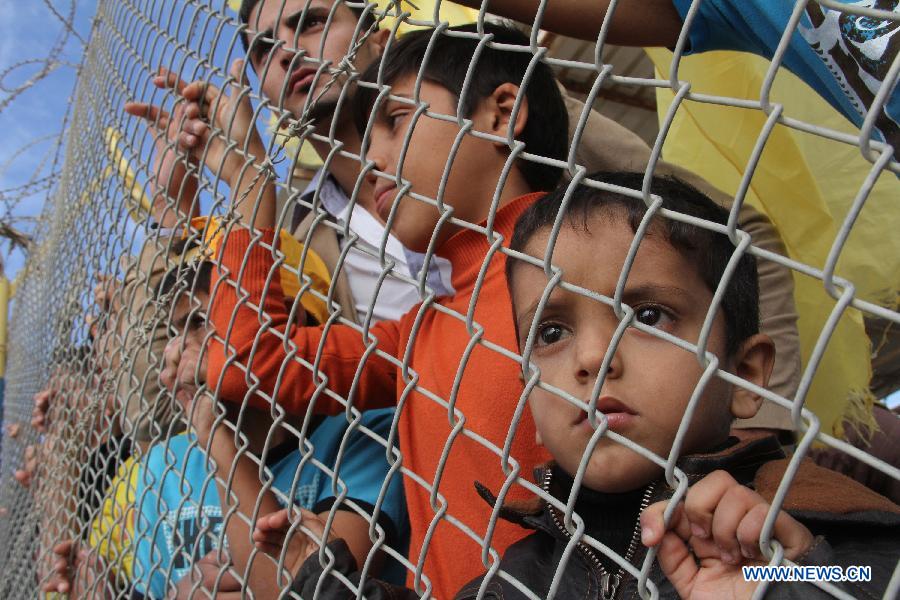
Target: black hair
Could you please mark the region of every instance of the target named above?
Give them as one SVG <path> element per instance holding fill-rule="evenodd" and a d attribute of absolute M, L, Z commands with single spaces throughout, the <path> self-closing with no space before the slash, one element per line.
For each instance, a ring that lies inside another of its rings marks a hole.
<path fill-rule="evenodd" d="M 518 139 L 525 143 L 525 152 L 555 159 L 566 160 L 568 148 L 568 114 L 551 67 L 543 62 L 537 62 L 527 80 L 525 76 L 533 57 L 528 48 L 530 40 L 520 31 L 508 25 L 484 23 L 484 33 L 492 37 L 492 43 L 519 46 L 524 51 L 483 47 L 476 64 L 472 64 L 479 42 L 477 37 L 454 34 L 477 33 L 476 23 L 446 29 L 454 35 L 441 34 L 432 42 L 435 29 L 418 30 L 408 33 L 390 45 L 381 61 L 374 61 L 360 77 L 363 82 L 375 83 L 382 62 L 383 83 L 388 86 L 404 76 L 422 74 L 423 79 L 441 86 L 459 98 L 471 68 L 472 73 L 463 106 L 463 118 L 470 117 L 480 102 L 491 95 L 503 83 L 512 83 L 521 87 L 528 102 L 528 119 Z M 551 191 L 561 178 L 562 169 L 529 161 L 518 165 L 526 181 L 533 191 Z M 379 91 L 368 86 L 359 86 L 353 99 L 353 109 L 357 127 L 363 133 Z M 431 43 L 430 60 L 423 66 L 424 56 Z"/>
<path fill-rule="evenodd" d="M 241 24 L 249 25 L 250 19 L 250 14 L 254 7 L 262 0 L 242 0 L 238 13 Z M 247 34 L 247 30 L 243 29 L 240 33 L 240 37 L 245 53 L 250 51 L 250 40 Z M 366 30 L 376 20 L 371 10 L 366 16 L 362 24 L 362 30 Z M 362 15 L 364 9 L 347 6 L 351 11 L 358 15 Z"/>
<path fill-rule="evenodd" d="M 181 264 L 177 264 L 167 271 L 157 286 L 157 298 L 162 298 L 171 293 L 177 285 L 182 289 L 210 293 L 213 263 L 208 260 L 186 260 Z M 183 256 L 187 251 L 201 247 L 195 238 L 188 237 L 173 242 L 170 252 L 170 256 Z"/>
<path fill-rule="evenodd" d="M 715 292 L 736 247 L 726 235 L 705 228 L 664 217 L 655 217 L 648 234 L 662 233 L 669 244 L 689 259 L 710 291 Z M 743 253 L 726 289 L 720 306 L 726 322 L 726 354 L 732 357 L 747 338 L 759 332 L 759 287 L 755 256 Z M 588 218 L 599 209 L 621 215 L 635 233 L 648 208 L 642 199 L 580 185 L 573 191 L 565 212 L 571 226 L 579 225 L 579 219 L 587 228 Z M 650 191 L 662 197 L 662 208 L 723 225 L 727 224 L 729 213 L 695 188 L 674 177 L 653 177 Z M 510 244 L 510 249 L 521 252 L 538 231 L 554 225 L 568 186 L 562 185 L 532 205 L 518 218 Z M 601 172 L 588 176 L 593 180 L 635 190 L 642 189 L 644 173 Z M 510 259 L 506 265 L 507 282 L 511 284 L 513 271 L 518 261 Z"/>
<path fill-rule="evenodd" d="M 213 264 L 211 261 L 203 260 L 174 267 L 167 272 L 159 284 L 158 297 L 163 297 L 169 294 L 177 286 L 183 289 L 199 292 L 209 293 L 210 289 Z"/>

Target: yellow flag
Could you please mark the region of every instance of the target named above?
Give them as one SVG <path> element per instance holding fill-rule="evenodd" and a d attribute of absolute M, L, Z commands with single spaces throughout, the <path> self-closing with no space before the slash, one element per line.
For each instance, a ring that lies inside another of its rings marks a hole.
<path fill-rule="evenodd" d="M 857 147 L 776 125 L 753 177 L 746 200 L 769 216 L 781 235 L 791 258 L 822 270 L 837 233 L 872 165 L 861 156 Z M 735 194 L 767 117 L 762 111 L 689 101 L 681 104 L 662 151 L 665 159 L 691 169 L 725 192 Z M 841 255 L 836 274 L 853 282 L 858 298 L 885 304 L 895 302 L 900 276 L 900 212 L 896 208 L 900 184 L 892 173 L 882 172 Z M 870 345 L 859 310 L 846 310 L 833 334 L 805 403 L 821 419 L 823 432 L 842 436 L 844 419 L 855 425 L 869 425 L 872 396 L 867 390 L 871 376 Z M 683 58 L 679 70 L 679 79 L 691 82 L 691 92 L 757 100 L 769 62 L 749 54 L 716 52 Z M 784 105 L 785 116 L 856 135 L 858 130 L 797 77 L 783 69 L 778 74 L 770 99 Z M 821 280 L 794 273 L 795 291 L 804 368 L 836 302 L 825 291 Z M 668 78 L 672 54 L 664 49 L 648 50 L 660 77 Z M 675 96 L 669 89 L 657 91 L 658 113 L 662 119 Z"/>
<path fill-rule="evenodd" d="M 398 34 L 401 35 L 409 31 L 426 27 L 433 27 L 442 22 L 446 22 L 453 26 L 476 22 L 479 11 L 447 1 L 440 2 L 440 11 L 435 22 L 435 8 L 437 4 L 436 0 L 406 0 L 400 3 L 400 13 L 409 12 L 409 17 L 398 28 Z M 376 0 L 375 3 L 380 11 L 388 10 L 389 15 L 396 14 L 396 9 L 392 0 Z M 395 17 L 389 16 L 382 21 L 381 28 L 393 28 Z M 410 20 L 418 23 L 414 24 L 409 23 Z"/>

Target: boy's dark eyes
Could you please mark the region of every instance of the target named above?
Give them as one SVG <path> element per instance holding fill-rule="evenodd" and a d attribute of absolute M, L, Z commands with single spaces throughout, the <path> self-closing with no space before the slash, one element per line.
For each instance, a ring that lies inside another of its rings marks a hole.
<path fill-rule="evenodd" d="M 673 316 L 662 307 L 654 305 L 643 305 L 635 308 L 635 319 L 639 322 L 650 327 L 664 327 L 672 322 Z"/>
<path fill-rule="evenodd" d="M 548 346 L 557 343 L 566 337 L 568 331 L 561 325 L 553 323 L 547 323 L 539 325 L 536 335 L 535 341 L 538 346 Z"/>
<path fill-rule="evenodd" d="M 397 127 L 408 114 L 409 110 L 395 110 L 386 116 L 386 120 L 388 125 L 391 129 L 396 129 Z"/>
<path fill-rule="evenodd" d="M 181 335 L 181 334 L 204 329 L 206 325 L 206 315 L 202 312 L 194 312 L 189 316 L 179 319 L 174 320 L 171 324 L 175 335 Z"/>
<path fill-rule="evenodd" d="M 206 320 L 205 316 L 201 313 L 195 313 L 190 319 L 186 326 L 187 331 L 195 331 L 204 328 Z"/>
<path fill-rule="evenodd" d="M 285 23 L 288 27 L 296 32 L 299 26 L 300 33 L 303 33 L 315 27 L 324 25 L 327 21 L 327 13 L 323 14 L 313 13 L 309 12 L 306 16 L 301 26 L 300 21 L 302 13 L 297 13 L 285 21 Z"/>

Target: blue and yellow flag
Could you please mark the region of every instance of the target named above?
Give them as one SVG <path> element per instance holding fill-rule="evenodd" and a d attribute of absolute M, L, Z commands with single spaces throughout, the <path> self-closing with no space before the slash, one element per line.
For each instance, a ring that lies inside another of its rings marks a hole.
<path fill-rule="evenodd" d="M 767 214 L 781 234 L 790 257 L 822 270 L 836 235 L 872 166 L 855 147 L 776 124 L 753 177 L 746 201 Z M 701 175 L 721 190 L 735 195 L 767 116 L 762 111 L 689 101 L 682 103 L 663 148 L 664 157 Z M 854 283 L 857 297 L 893 307 L 900 284 L 900 216 L 895 204 L 900 195 L 900 182 L 891 172 L 882 172 L 841 254 L 836 273 Z M 823 432 L 842 435 L 845 420 L 854 425 L 870 425 L 873 398 L 867 387 L 871 378 L 870 345 L 860 311 L 846 310 L 831 338 L 805 403 L 821 419 Z M 683 58 L 679 68 L 679 79 L 691 82 L 691 92 L 758 100 L 769 62 L 749 54 L 716 52 Z M 770 99 L 784 105 L 784 116 L 858 136 L 858 130 L 798 78 L 782 68 L 776 79 Z M 794 273 L 798 318 L 804 367 L 836 302 L 825 291 L 822 281 Z M 668 50 L 648 50 L 660 77 L 668 78 L 672 55 Z M 675 96 L 668 88 L 657 91 L 658 113 L 662 119 Z"/>

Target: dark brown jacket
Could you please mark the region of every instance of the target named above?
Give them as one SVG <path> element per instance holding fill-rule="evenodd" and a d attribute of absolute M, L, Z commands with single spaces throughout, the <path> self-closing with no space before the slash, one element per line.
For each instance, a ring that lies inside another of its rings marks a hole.
<path fill-rule="evenodd" d="M 872 567 L 872 581 L 838 585 L 855 597 L 882 598 L 900 555 L 900 507 L 858 483 L 840 474 L 804 461 L 791 486 L 783 508 L 807 527 L 816 537 L 814 545 L 797 563 L 803 565 L 840 566 L 867 565 Z M 499 515 L 534 532 L 509 548 L 500 562 L 500 569 L 542 598 L 546 597 L 562 556 L 571 539 L 547 503 L 541 501 L 525 506 L 503 506 Z M 678 464 L 693 483 L 716 470 L 726 470 L 738 481 L 755 488 L 767 501 L 773 498 L 788 462 L 774 436 L 739 441 L 719 453 L 684 457 Z M 556 597 L 561 600 L 578 599 L 590 600 L 602 598 L 603 579 L 590 550 L 580 544 L 566 565 Z M 771 584 L 766 598 L 790 599 L 831 598 L 830 594 L 806 583 Z M 415 592 L 368 578 L 364 585 L 364 595 L 371 600 L 409 600 L 420 597 Z M 323 571 L 314 555 L 304 566 L 294 583 L 294 590 L 304 597 L 314 590 Z M 495 574 L 486 584 L 486 600 L 506 600 L 526 598 L 514 584 Z M 343 574 L 358 586 L 359 578 L 354 559 L 342 541 L 329 544 L 335 556 L 334 570 Z M 331 575 L 324 575 L 320 597 L 335 599 L 355 597 Z M 655 562 L 648 575 L 659 590 L 660 598 L 678 598 L 675 591 Z M 626 573 L 617 588 L 614 598 L 639 599 L 637 580 Z M 484 581 L 484 576 L 464 587 L 456 596 L 457 600 L 475 599 Z M 671 497 L 673 491 L 660 481 L 647 501 L 651 503 Z M 647 550 L 639 544 L 630 562 L 639 569 Z M 480 490 L 487 501 L 493 503 L 494 499 L 487 490 Z M 540 470 L 537 480 L 542 482 L 547 471 Z M 560 492 L 550 484 L 547 489 L 555 495 Z M 588 522 L 592 515 L 580 515 Z"/>

